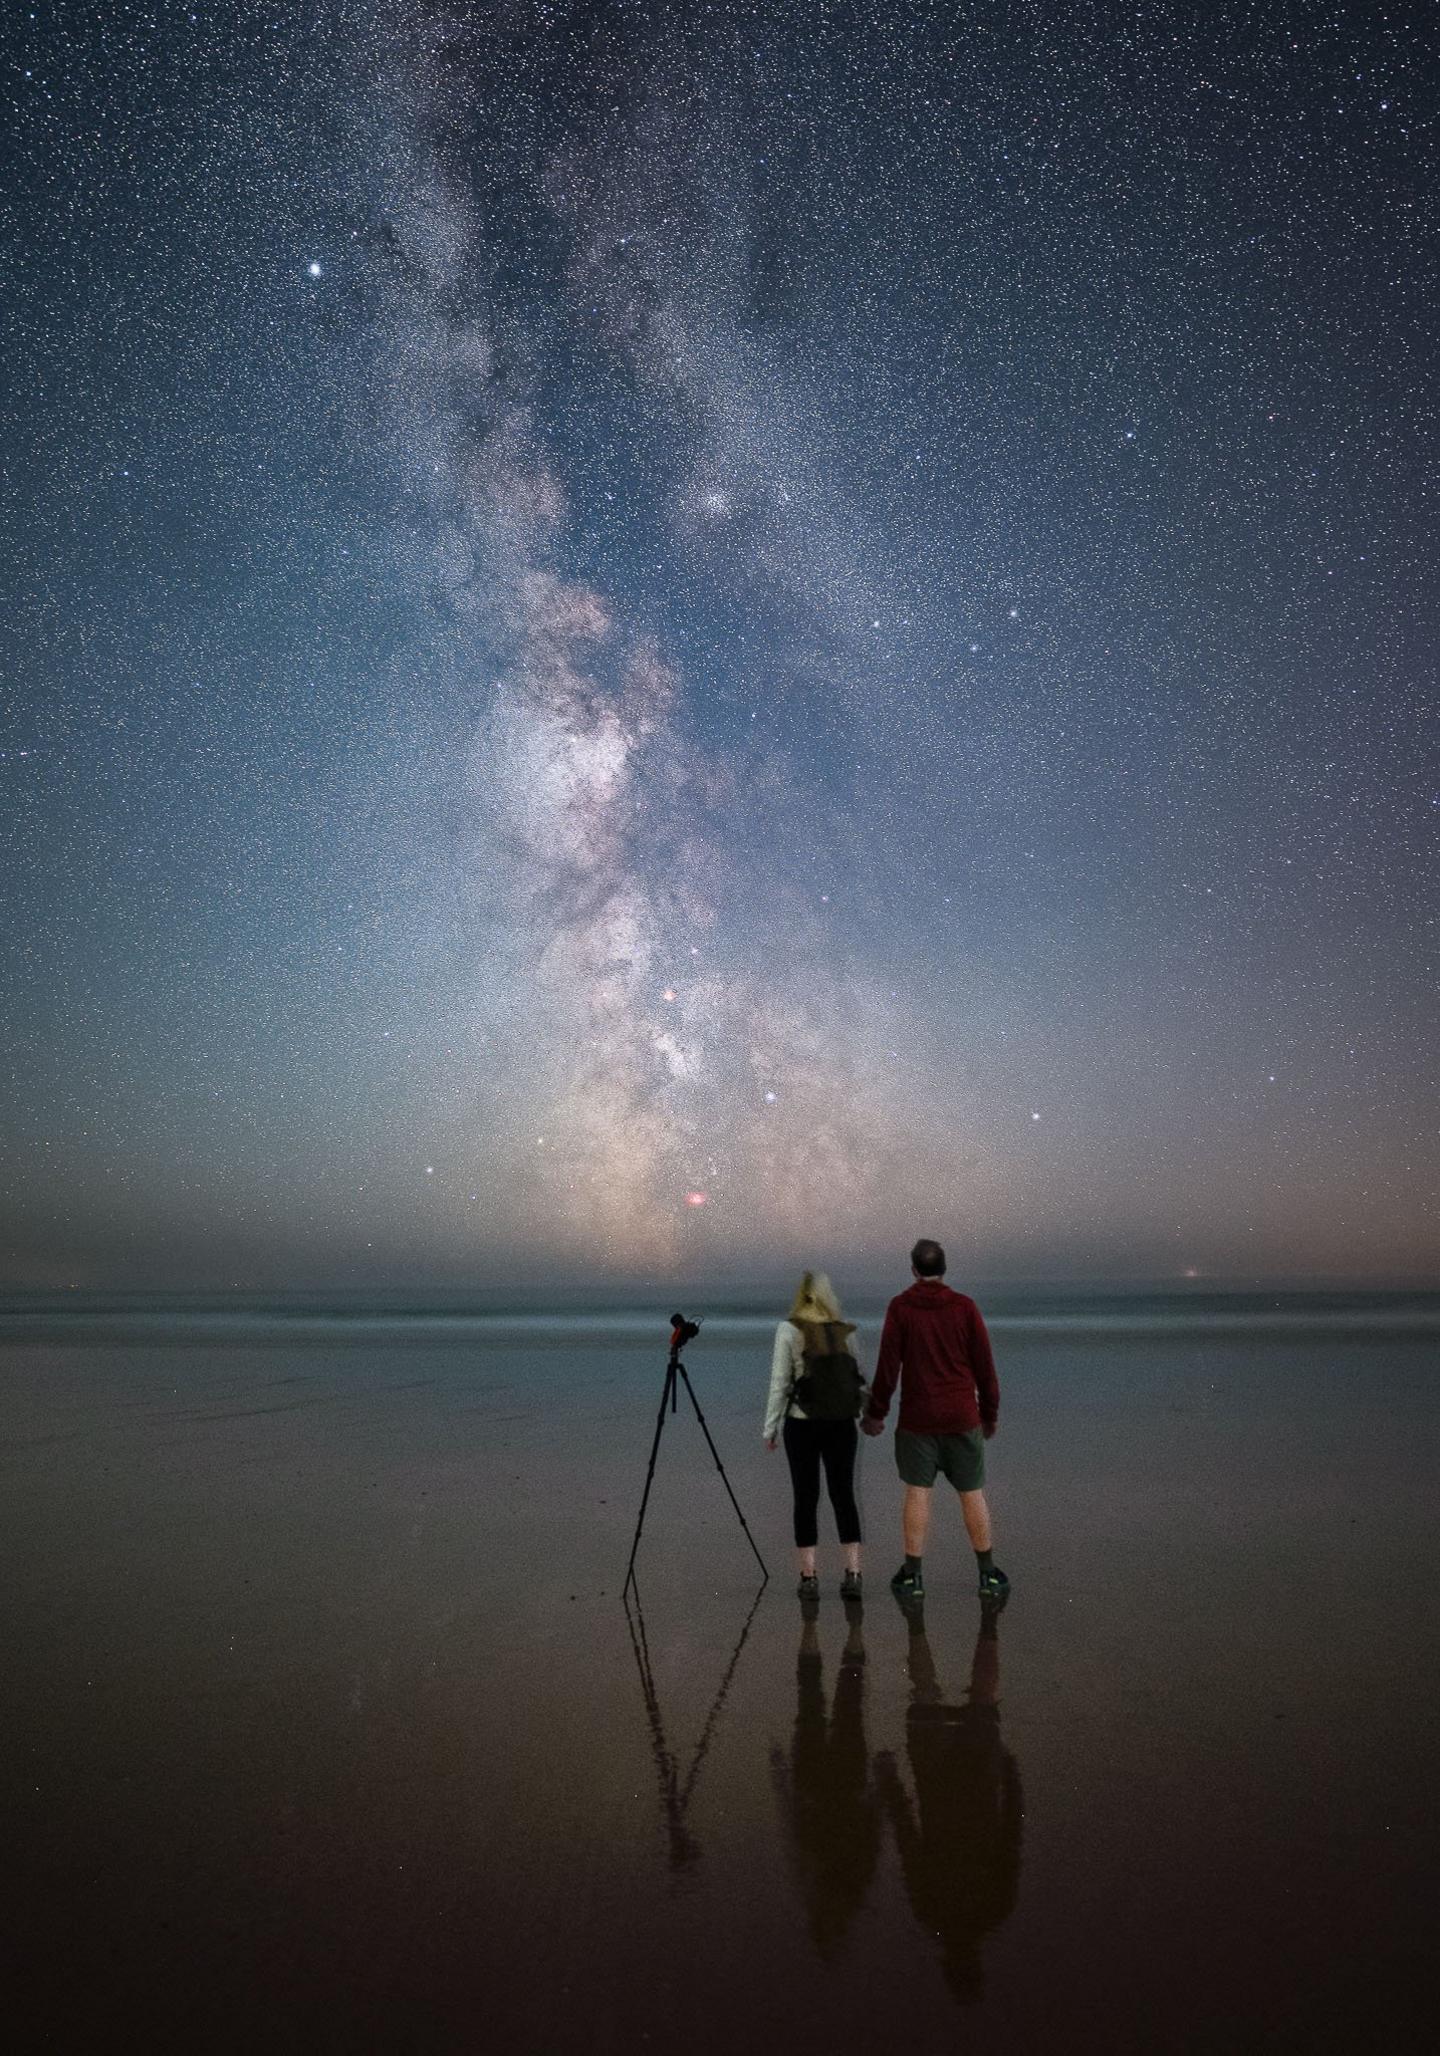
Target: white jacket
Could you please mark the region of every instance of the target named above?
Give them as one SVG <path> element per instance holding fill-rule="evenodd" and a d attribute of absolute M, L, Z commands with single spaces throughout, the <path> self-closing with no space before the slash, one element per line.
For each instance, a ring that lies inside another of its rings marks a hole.
<path fill-rule="evenodd" d="M 808 1417 L 803 1407 L 791 1395 L 794 1382 L 803 1370 L 803 1337 L 798 1327 L 787 1319 L 778 1323 L 773 1347 L 770 1384 L 762 1436 L 767 1442 L 779 1435 L 782 1420 L 787 1417 L 802 1420 Z M 855 1352 L 858 1364 L 859 1353 L 856 1347 Z M 857 1340 L 852 1336 L 852 1347 Z"/>

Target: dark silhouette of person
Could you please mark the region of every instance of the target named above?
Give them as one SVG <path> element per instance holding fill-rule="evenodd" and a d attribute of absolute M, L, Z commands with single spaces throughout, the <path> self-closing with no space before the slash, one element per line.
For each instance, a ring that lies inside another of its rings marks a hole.
<path fill-rule="evenodd" d="M 957 1998 L 969 2004 L 983 1992 L 982 1943 L 1015 1908 L 1020 1873 L 1023 1802 L 1019 1771 L 1000 1736 L 998 1609 L 985 1607 L 973 1655 L 966 1704 L 947 1704 L 925 1628 L 923 1607 L 912 1602 L 904 1608 L 910 1629 L 909 1666 L 911 1693 L 906 1722 L 907 1751 L 914 1791 L 913 1804 L 891 1751 L 876 1754 L 875 1783 L 895 1838 L 910 1904 L 920 1925 L 939 1937 L 944 1977 Z"/>
<path fill-rule="evenodd" d="M 865 1655 L 862 1633 L 863 1607 L 852 1599 L 845 1606 L 848 1629 L 830 1709 L 826 1710 L 822 1655 L 814 1618 L 804 1619 L 796 1666 L 797 1713 L 790 1751 L 771 1748 L 772 1778 L 787 1825 L 811 1933 L 822 1960 L 834 1957 L 853 1919 L 865 1902 L 877 1864 L 881 1832 L 880 1810 L 869 1772 L 869 1754 L 864 1727 Z"/>

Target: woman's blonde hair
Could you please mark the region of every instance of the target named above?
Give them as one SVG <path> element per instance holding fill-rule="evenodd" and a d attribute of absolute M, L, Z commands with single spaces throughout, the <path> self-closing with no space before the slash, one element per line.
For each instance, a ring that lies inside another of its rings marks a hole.
<path fill-rule="evenodd" d="M 806 1270 L 803 1275 L 788 1316 L 791 1321 L 804 1319 L 831 1322 L 840 1320 L 842 1316 L 839 1300 L 826 1273 Z"/>

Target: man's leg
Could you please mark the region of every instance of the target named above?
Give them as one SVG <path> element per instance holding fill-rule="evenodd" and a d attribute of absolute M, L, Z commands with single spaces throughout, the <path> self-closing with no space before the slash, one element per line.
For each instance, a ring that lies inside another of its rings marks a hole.
<path fill-rule="evenodd" d="M 938 1444 L 935 1439 L 896 1428 L 895 1444 L 897 1467 L 904 1490 L 902 1522 L 906 1560 L 891 1580 L 892 1588 L 903 1599 L 920 1599 L 923 1595 L 922 1555 L 929 1523 Z"/>
<path fill-rule="evenodd" d="M 1001 1601 L 1009 1590 L 1009 1579 L 993 1562 L 990 1519 L 984 1489 L 960 1490 L 962 1511 L 968 1535 L 975 1553 L 980 1582 L 979 1589 L 982 1600 Z"/>
<path fill-rule="evenodd" d="M 959 1495 L 966 1529 L 972 1547 L 977 1554 L 991 1550 L 991 1526 L 985 1492 L 982 1488 L 970 1491 L 961 1491 Z"/>
<path fill-rule="evenodd" d="M 930 1517 L 933 1488 L 906 1484 L 902 1518 L 905 1551 L 907 1556 L 917 1558 L 923 1555 Z"/>

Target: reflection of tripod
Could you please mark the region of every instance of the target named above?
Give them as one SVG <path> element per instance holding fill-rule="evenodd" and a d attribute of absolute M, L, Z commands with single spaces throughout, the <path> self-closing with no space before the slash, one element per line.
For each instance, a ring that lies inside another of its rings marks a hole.
<path fill-rule="evenodd" d="M 627 1591 L 622 1598 L 641 1681 L 660 1789 L 661 1806 L 668 1826 L 671 1866 L 679 1870 L 697 1859 L 701 1851 L 686 1826 L 686 1816 L 695 1787 L 752 1622 L 764 1592 L 764 1580 L 753 1601 L 691 1756 L 688 1772 L 682 1780 L 679 1757 L 669 1749 L 647 1642 L 638 1584 L 634 1582 L 634 1614 Z"/>
<path fill-rule="evenodd" d="M 678 1312 L 672 1318 L 669 1355 L 639 1514 L 621 1598 L 634 1582 L 634 1568 L 667 1409 L 673 1413 L 678 1407 L 678 1381 L 682 1379 L 728 1495 L 762 1571 L 762 1583 L 768 1581 L 768 1571 L 732 1490 L 681 1357 L 684 1345 L 698 1333 L 700 1323 L 688 1321 Z"/>

